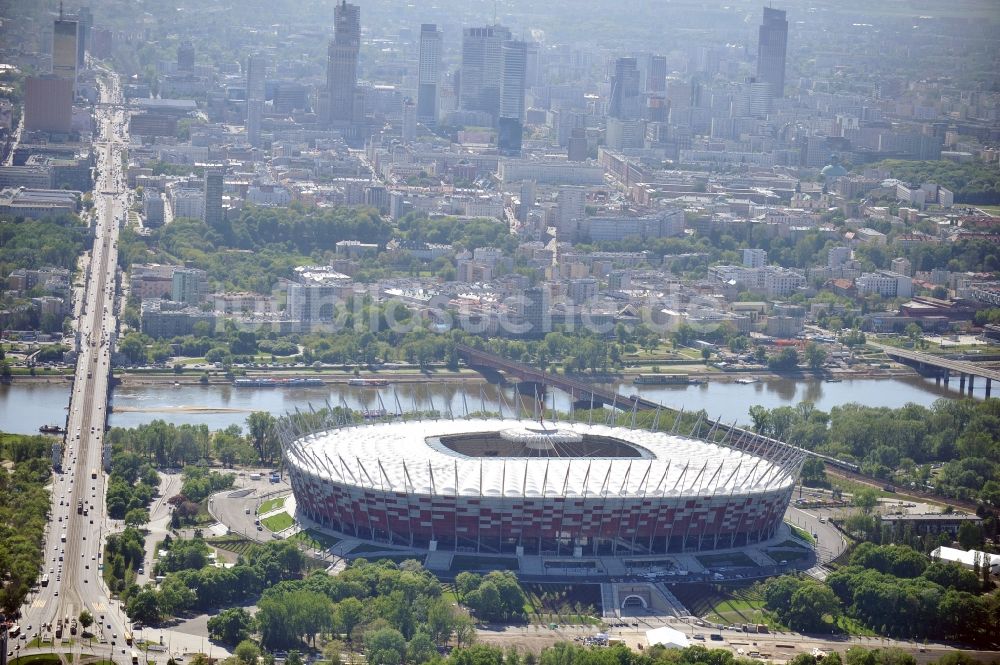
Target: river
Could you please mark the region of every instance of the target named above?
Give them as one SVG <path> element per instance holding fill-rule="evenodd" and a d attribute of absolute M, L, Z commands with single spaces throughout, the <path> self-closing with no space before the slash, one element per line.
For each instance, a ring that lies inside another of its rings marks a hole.
<path fill-rule="evenodd" d="M 484 408 L 496 411 L 499 403 L 497 387 L 473 381 L 468 383 L 401 384 L 375 390 L 344 385 L 299 389 L 260 389 L 213 385 L 174 385 L 167 383 L 115 388 L 110 425 L 130 427 L 160 419 L 175 423 L 205 424 L 214 430 L 234 424 L 242 425 L 251 411 L 267 411 L 279 415 L 289 411 L 344 403 L 353 408 L 396 410 L 396 399 L 404 410 L 433 408 L 457 416 Z M 871 406 L 899 407 L 911 402 L 928 406 L 941 397 L 958 398 L 957 381 L 948 389 L 927 378 L 913 377 L 882 379 L 861 378 L 832 383 L 815 380 L 772 379 L 749 385 L 715 382 L 691 386 L 640 386 L 621 384 L 618 391 L 623 394 L 640 393 L 643 397 L 689 411 L 705 409 L 711 417 L 747 424 L 749 406 L 759 404 L 769 408 L 809 401 L 822 411 L 851 401 Z M 19 382 L 12 385 L 0 385 L 0 431 L 35 434 L 41 424 L 64 424 L 70 389 L 68 384 Z M 547 397 L 546 404 L 566 412 L 570 406 L 568 396 L 556 390 Z M 514 405 L 512 390 L 504 389 L 506 405 Z M 975 397 L 985 396 L 982 380 L 976 386 Z"/>

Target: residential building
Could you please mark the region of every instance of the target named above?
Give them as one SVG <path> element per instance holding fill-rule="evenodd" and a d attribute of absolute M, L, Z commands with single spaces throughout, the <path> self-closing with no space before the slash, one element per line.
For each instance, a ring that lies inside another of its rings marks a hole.
<path fill-rule="evenodd" d="M 154 338 L 172 337 L 190 334 L 194 332 L 195 325 L 200 322 L 208 323 L 214 331 L 216 317 L 214 312 L 205 312 L 198 308 L 184 303 L 158 299 L 148 299 L 142 301 L 140 313 L 141 332 Z"/>
<path fill-rule="evenodd" d="M 757 248 L 742 249 L 743 259 L 743 267 L 758 268 L 764 267 L 767 263 L 767 254 L 766 250 Z"/>
<path fill-rule="evenodd" d="M 907 298 L 912 296 L 912 278 L 902 274 L 886 270 L 870 273 L 864 273 L 854 281 L 859 296 L 871 294 L 877 294 L 886 298 Z"/>
<path fill-rule="evenodd" d="M 217 228 L 222 224 L 224 215 L 222 205 L 224 182 L 222 170 L 212 169 L 207 169 L 204 175 L 204 213 L 202 218 L 210 227 Z"/>
<path fill-rule="evenodd" d="M 207 293 L 208 289 L 207 273 L 199 269 L 178 267 L 173 272 L 171 280 L 171 300 L 177 302 L 193 305 L 199 304 Z"/>
<path fill-rule="evenodd" d="M 144 225 L 151 228 L 162 226 L 165 222 L 165 206 L 162 194 L 159 190 L 151 188 L 146 188 L 143 192 L 143 203 Z"/>

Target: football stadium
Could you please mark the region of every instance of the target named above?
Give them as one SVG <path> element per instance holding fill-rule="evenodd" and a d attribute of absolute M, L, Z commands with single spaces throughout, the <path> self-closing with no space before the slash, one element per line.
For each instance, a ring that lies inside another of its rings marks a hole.
<path fill-rule="evenodd" d="M 324 427 L 310 433 L 283 431 L 283 455 L 299 513 L 327 529 L 364 540 L 419 549 L 485 553 L 593 555 L 635 555 L 733 548 L 768 540 L 782 522 L 803 458 L 802 450 L 740 430 L 712 431 L 704 438 L 603 424 L 489 418 L 481 419 L 403 421 Z"/>

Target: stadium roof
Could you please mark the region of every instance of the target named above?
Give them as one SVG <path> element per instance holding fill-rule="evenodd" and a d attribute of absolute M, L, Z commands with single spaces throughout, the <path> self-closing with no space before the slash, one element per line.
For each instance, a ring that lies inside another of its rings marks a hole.
<path fill-rule="evenodd" d="M 583 423 L 546 423 L 544 432 L 536 422 L 493 418 L 485 420 L 447 420 L 396 422 L 332 429 L 305 436 L 285 446 L 288 462 L 328 480 L 383 491 L 423 494 L 498 497 L 614 497 L 709 496 L 720 493 L 764 491 L 791 485 L 801 459 L 796 450 L 774 461 L 734 448 L 667 433 Z M 611 457 L 592 456 L 607 451 Z"/>

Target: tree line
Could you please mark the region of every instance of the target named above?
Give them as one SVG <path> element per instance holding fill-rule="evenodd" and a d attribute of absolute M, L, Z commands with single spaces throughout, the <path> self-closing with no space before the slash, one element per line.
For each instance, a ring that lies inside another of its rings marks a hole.
<path fill-rule="evenodd" d="M 114 452 L 129 453 L 157 468 L 183 466 L 217 461 L 226 466 L 237 464 L 272 464 L 279 458 L 280 450 L 276 427 L 277 419 L 267 412 L 254 412 L 248 416 L 246 434 L 239 425 L 231 425 L 224 429 L 210 431 L 206 425 L 174 424 L 159 419 L 133 428 L 113 428 L 106 434 Z"/>
<path fill-rule="evenodd" d="M 824 582 L 792 576 L 774 578 L 763 585 L 766 607 L 793 629 L 808 632 L 839 632 L 837 620 L 842 614 L 883 635 L 912 639 L 946 639 L 984 646 L 992 645 L 1000 628 L 1000 596 L 993 592 L 993 583 L 953 563 L 928 560 L 925 556 L 906 546 L 862 543 L 851 554 L 847 565 L 833 572 Z"/>
<path fill-rule="evenodd" d="M 988 516 L 1000 508 L 1000 426 L 1000 400 L 940 399 L 928 408 L 912 403 L 900 408 L 873 407 L 852 403 L 837 406 L 826 412 L 817 409 L 810 403 L 768 409 L 758 406 L 751 407 L 749 412 L 755 431 L 822 453 L 859 464 L 863 472 L 902 485 L 932 490 L 945 496 L 975 500 L 983 504 Z M 987 531 L 992 533 L 992 526 L 988 524 Z"/>
<path fill-rule="evenodd" d="M 0 487 L 0 569 L 4 577 L 0 590 L 0 611 L 9 615 L 15 613 L 34 584 L 44 563 L 43 545 L 44 531 L 49 516 L 50 496 L 45 486 L 51 478 L 50 459 L 52 440 L 41 436 L 24 436 L 0 433 Z"/>
<path fill-rule="evenodd" d="M 158 564 L 158 572 L 165 575 L 165 579 L 158 585 L 150 583 L 142 587 L 127 583 L 121 593 L 131 619 L 153 624 L 164 618 L 192 611 L 205 611 L 242 604 L 257 597 L 263 590 L 300 576 L 305 562 L 305 557 L 293 543 L 286 541 L 255 544 L 230 568 L 218 568 L 209 564 L 205 544 L 167 538 L 160 546 L 168 552 L 162 564 Z"/>

